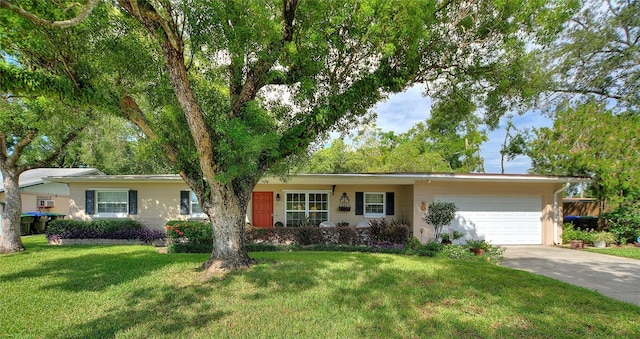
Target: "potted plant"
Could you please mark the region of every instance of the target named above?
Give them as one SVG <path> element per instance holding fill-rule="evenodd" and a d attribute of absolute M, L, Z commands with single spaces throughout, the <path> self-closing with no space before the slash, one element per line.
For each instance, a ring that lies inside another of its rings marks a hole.
<path fill-rule="evenodd" d="M 585 232 L 574 228 L 574 225 L 570 223 L 565 223 L 563 226 L 563 232 L 562 237 L 563 243 L 570 243 L 572 249 L 582 249 L 584 245 Z"/>
<path fill-rule="evenodd" d="M 609 244 L 613 243 L 617 240 L 616 239 L 615 235 L 609 232 L 601 231 L 603 232 L 596 232 L 591 235 L 593 241 L 594 247 L 599 248 L 603 248 L 607 246 Z"/>
<path fill-rule="evenodd" d="M 468 240 L 466 243 L 470 250 L 472 252 L 476 255 L 483 255 L 485 251 L 487 251 L 491 245 L 485 240 L 483 239 L 479 239 L 481 240 Z"/>

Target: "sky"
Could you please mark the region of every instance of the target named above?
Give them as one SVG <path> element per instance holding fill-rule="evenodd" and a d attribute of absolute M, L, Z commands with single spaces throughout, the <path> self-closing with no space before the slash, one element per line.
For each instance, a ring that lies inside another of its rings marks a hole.
<path fill-rule="evenodd" d="M 421 84 L 410 88 L 404 92 L 393 95 L 383 102 L 377 104 L 373 109 L 378 115 L 376 122 L 377 126 L 386 132 L 393 131 L 397 134 L 405 132 L 418 122 L 424 121 L 429 117 L 431 100 L 421 94 L 424 88 Z M 507 118 L 502 117 L 499 128 L 488 133 L 489 140 L 481 145 L 480 153 L 484 159 L 485 173 L 501 173 L 500 156 L 499 150 L 505 138 Z M 516 114 L 512 120 L 516 128 L 532 128 L 549 127 L 553 124 L 550 119 L 536 112 L 530 111 L 521 116 Z M 529 158 L 524 156 L 518 156 L 513 161 L 505 162 L 505 174 L 525 174 L 531 168 L 531 162 Z"/>

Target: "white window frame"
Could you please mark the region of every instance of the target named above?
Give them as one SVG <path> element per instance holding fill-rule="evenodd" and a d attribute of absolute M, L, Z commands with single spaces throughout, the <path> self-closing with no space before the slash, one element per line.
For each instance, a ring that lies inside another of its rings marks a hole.
<path fill-rule="evenodd" d="M 99 189 L 94 189 L 95 193 L 95 216 L 98 218 L 127 218 L 129 215 L 129 193 L 130 189 L 110 188 L 97 188 Z M 125 202 L 126 204 L 125 213 L 120 212 L 114 213 L 108 212 L 100 213 L 99 208 L 99 197 L 100 193 L 109 193 L 111 192 L 116 192 L 121 193 L 121 192 L 125 193 L 126 198 Z"/>
<path fill-rule="evenodd" d="M 207 217 L 203 210 L 201 213 L 194 213 L 193 210 L 193 206 L 196 205 L 200 206 L 199 202 L 197 198 L 197 197 L 193 191 L 189 190 L 189 197 L 190 201 L 189 206 L 189 217 L 192 218 L 205 218 Z"/>
<path fill-rule="evenodd" d="M 364 192 L 363 195 L 363 214 L 364 218 L 382 218 L 386 216 L 386 193 L 384 192 Z M 370 205 L 382 205 L 382 212 L 380 213 L 368 213 L 367 210 L 367 206 Z M 380 203 L 367 203 L 367 196 L 371 196 L 373 195 L 381 195 L 382 197 L 382 202 Z"/>
<path fill-rule="evenodd" d="M 288 226 L 287 213 L 290 212 L 305 212 L 305 217 L 309 217 L 309 213 L 314 213 L 314 212 L 327 214 L 327 220 L 321 220 L 324 221 L 330 221 L 330 210 L 331 212 L 330 203 L 331 200 L 330 195 L 331 191 L 317 190 L 303 191 L 295 190 L 297 191 L 286 190 L 283 191 L 284 195 L 284 224 Z M 309 196 L 312 194 L 325 194 L 327 199 L 327 210 L 310 210 L 309 205 Z M 305 194 L 305 202 L 304 206 L 300 209 L 290 210 L 287 209 L 288 201 L 288 193 L 299 194 Z"/>

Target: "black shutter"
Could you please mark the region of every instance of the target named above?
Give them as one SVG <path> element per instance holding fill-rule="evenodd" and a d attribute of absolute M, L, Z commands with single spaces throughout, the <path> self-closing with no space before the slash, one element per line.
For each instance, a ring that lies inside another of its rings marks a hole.
<path fill-rule="evenodd" d="M 385 214 L 388 215 L 394 215 L 394 192 L 386 192 L 386 203 Z"/>
<path fill-rule="evenodd" d="M 363 215 L 364 203 L 364 199 L 363 192 L 356 192 L 355 195 L 356 202 L 355 203 L 355 215 Z"/>
<path fill-rule="evenodd" d="M 95 191 L 93 190 L 86 190 L 85 193 L 85 214 L 90 215 L 96 214 L 95 213 Z"/>
<path fill-rule="evenodd" d="M 190 213 L 190 191 L 180 191 L 180 214 L 183 215 L 189 215 Z"/>
<path fill-rule="evenodd" d="M 130 190 L 128 195 L 129 203 L 129 214 L 132 215 L 137 215 L 137 191 L 135 190 Z"/>

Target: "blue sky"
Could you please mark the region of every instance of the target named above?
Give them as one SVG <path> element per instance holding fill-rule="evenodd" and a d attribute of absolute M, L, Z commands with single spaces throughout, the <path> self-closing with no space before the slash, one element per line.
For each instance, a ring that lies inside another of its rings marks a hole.
<path fill-rule="evenodd" d="M 429 98 L 422 95 L 424 86 L 414 86 L 402 93 L 393 95 L 387 100 L 378 104 L 373 110 L 378 113 L 377 126 L 384 131 L 393 131 L 397 134 L 405 132 L 418 122 L 426 120 L 429 116 L 431 102 Z M 485 173 L 500 173 L 501 171 L 499 151 L 505 136 L 506 118 L 502 118 L 500 128 L 488 133 L 489 140 L 481 146 L 481 156 L 485 159 Z M 552 125 L 552 121 L 539 113 L 531 111 L 521 116 L 516 114 L 513 118 L 513 123 L 517 128 L 548 127 Z M 510 162 L 505 162 L 505 173 L 512 174 L 525 174 L 531 165 L 529 157 L 521 156 Z"/>

